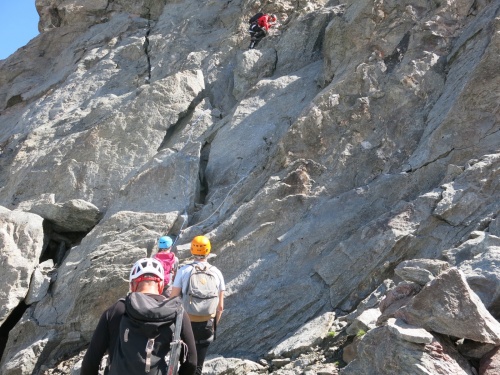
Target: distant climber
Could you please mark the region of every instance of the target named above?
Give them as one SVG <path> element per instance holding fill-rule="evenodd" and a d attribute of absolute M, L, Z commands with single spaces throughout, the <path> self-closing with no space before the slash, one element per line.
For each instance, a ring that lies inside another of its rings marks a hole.
<path fill-rule="evenodd" d="M 181 350 L 179 375 L 194 375 L 196 370 L 197 359 L 195 342 L 189 317 L 185 311 L 181 319 L 177 320 L 177 312 L 183 311 L 181 298 L 166 299 L 162 294 L 164 283 L 164 271 L 160 262 L 152 258 L 144 258 L 137 261 L 131 269 L 129 279 L 131 292 L 126 297 L 119 300 L 102 314 L 82 362 L 80 375 L 97 375 L 103 355 L 108 352 L 108 367 L 104 373 L 111 375 L 137 375 L 141 374 L 158 375 L 167 373 L 167 363 L 165 359 L 170 350 L 175 325 L 179 326 L 178 322 L 182 322 L 180 338 L 185 344 Z"/>
<path fill-rule="evenodd" d="M 211 245 L 209 239 L 204 236 L 196 236 L 191 243 L 191 253 L 195 257 L 195 261 L 180 268 L 172 286 L 171 298 L 182 295 L 184 306 L 189 316 L 195 339 L 198 360 L 197 364 L 196 375 L 202 375 L 203 366 L 207 351 L 210 344 L 215 339 L 217 326 L 224 308 L 224 295 L 225 285 L 222 273 L 214 266 L 208 264 L 207 258 L 211 250 Z"/>
<path fill-rule="evenodd" d="M 164 284 L 165 286 L 162 294 L 168 298 L 170 296 L 171 288 L 175 276 L 179 265 L 179 260 L 171 250 L 173 243 L 172 237 L 166 236 L 161 236 L 158 241 L 158 251 L 153 257 L 161 262 L 165 272 L 164 277 Z"/>
<path fill-rule="evenodd" d="M 270 15 L 262 13 L 258 13 L 250 19 L 249 22 L 250 24 L 249 31 L 251 38 L 251 42 L 249 46 L 249 50 L 255 48 L 258 44 L 268 33 L 270 28 L 276 24 L 277 20 L 276 15 L 272 14 Z"/>

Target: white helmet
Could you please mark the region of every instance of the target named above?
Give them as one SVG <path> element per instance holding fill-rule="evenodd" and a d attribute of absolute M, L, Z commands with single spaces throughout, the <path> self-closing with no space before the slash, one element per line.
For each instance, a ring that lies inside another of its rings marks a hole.
<path fill-rule="evenodd" d="M 161 262 L 155 259 L 151 258 L 142 258 L 135 263 L 130 272 L 129 281 L 130 282 L 143 275 L 147 274 L 151 274 L 156 276 L 160 278 L 163 283 L 164 279 L 164 270 Z"/>

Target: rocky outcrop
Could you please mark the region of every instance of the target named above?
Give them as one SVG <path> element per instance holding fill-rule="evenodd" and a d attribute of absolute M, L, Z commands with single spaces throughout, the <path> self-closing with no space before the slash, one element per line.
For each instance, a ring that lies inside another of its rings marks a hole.
<path fill-rule="evenodd" d="M 210 354 L 218 354 L 221 371 L 265 371 L 277 373 L 334 372 L 344 346 L 352 343 L 354 330 L 368 332 L 359 338 L 358 356 L 345 369 L 361 375 L 375 359 L 382 368 L 410 369 L 423 368 L 432 373 L 471 373 L 472 359 L 482 358 L 487 345 L 497 345 L 498 279 L 495 264 L 500 231 L 497 181 L 500 162 L 498 108 L 499 3 L 495 1 L 426 2 L 413 0 L 394 3 L 361 0 L 279 1 L 260 3 L 243 0 L 228 2 L 181 0 L 101 1 L 37 0 L 41 34 L 0 64 L 0 201 L 9 251 L 16 259 L 1 265 L 2 276 L 12 271 L 19 285 L 2 292 L 3 320 L 18 305 L 25 309 L 5 330 L 9 335 L 0 365 L 2 375 L 48 372 L 62 357 L 83 351 L 103 309 L 128 291 L 127 273 L 136 258 L 151 255 L 155 241 L 162 234 L 179 235 L 177 251 L 182 260 L 189 256 L 189 241 L 194 235 L 207 234 L 213 243 L 214 262 L 226 276 L 226 310 Z M 333 313 L 352 328 L 302 343 L 289 353 L 279 346 L 320 318 Z M 257 50 L 248 51 L 247 19 L 259 10 L 278 14 L 280 26 L 263 39 Z M 431 333 L 432 343 L 409 342 L 415 327 Z M 462 294 L 468 297 L 452 306 L 434 297 Z M 421 310 L 433 300 L 443 316 Z M 247 364 L 274 352 L 281 353 L 265 363 Z M 476 321 L 466 320 L 466 311 L 449 308 L 472 308 Z M 394 364 L 383 351 L 409 360 Z M 467 348 L 467 342 L 479 340 L 481 348 Z M 53 269 L 36 266 L 52 259 Z M 27 214 L 30 231 L 16 231 L 25 226 Z M 409 328 L 392 320 L 398 315 Z"/>
<path fill-rule="evenodd" d="M 4 323 L 7 318 L 18 305 L 23 302 L 28 293 L 30 286 L 30 280 L 33 272 L 37 266 L 43 249 L 43 237 L 42 218 L 34 214 L 9 210 L 0 206 L 0 246 L 2 250 L 0 254 L 2 269 L 0 276 L 0 280 L 5 287 L 1 288 L 0 295 L 0 325 Z"/>
<path fill-rule="evenodd" d="M 89 232 L 98 222 L 100 218 L 100 213 L 97 207 L 90 203 L 80 199 L 76 199 L 63 203 L 55 203 L 54 199 L 51 203 L 38 202 L 33 205 L 29 211 L 37 214 L 43 218 L 51 221 L 55 224 L 55 228 L 61 232 Z"/>
<path fill-rule="evenodd" d="M 357 338 L 349 347 L 348 353 L 355 353 L 349 357 L 349 364 L 341 372 L 342 374 L 407 373 L 477 373 L 469 359 L 480 359 L 482 363 L 488 362 L 493 348 L 498 346 L 498 331 L 499 323 L 493 318 L 480 299 L 470 288 L 463 273 L 455 267 L 451 267 L 446 262 L 427 259 L 417 259 L 400 263 L 395 269 L 397 275 L 408 278 L 387 291 L 385 298 L 379 300 L 378 307 L 382 313 L 376 322 L 378 329 L 368 324 L 360 325 L 362 314 L 350 323 L 345 332 Z M 407 280 L 421 279 L 422 275 L 431 275 L 432 279 L 422 286 Z M 438 350 L 427 359 L 426 354 L 431 352 Z M 375 370 L 369 367 L 376 363 Z M 391 339 L 384 337 L 390 333 Z M 377 343 L 379 339 L 387 343 Z M 421 345 L 413 346 L 408 343 Z"/>
<path fill-rule="evenodd" d="M 402 319 L 406 322 L 426 329 L 435 332 L 468 339 L 479 342 L 500 345 L 500 323 L 492 317 L 476 294 L 470 289 L 463 274 L 454 267 L 444 272 L 420 291 L 408 304 L 396 312 L 395 316 Z"/>
<path fill-rule="evenodd" d="M 401 374 L 464 374 L 473 375 L 471 367 L 458 353 L 449 341 L 434 337 L 432 343 L 417 343 L 403 339 L 395 333 L 389 327 L 383 326 L 369 331 L 358 346 L 358 360 L 353 361 L 341 371 L 341 375 L 354 374 L 359 375 L 396 373 Z"/>

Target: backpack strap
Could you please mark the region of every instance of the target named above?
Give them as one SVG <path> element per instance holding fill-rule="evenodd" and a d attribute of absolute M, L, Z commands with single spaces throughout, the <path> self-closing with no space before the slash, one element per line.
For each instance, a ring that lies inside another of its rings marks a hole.
<path fill-rule="evenodd" d="M 177 309 L 177 314 L 176 318 L 174 335 L 172 340 L 170 344 L 171 347 L 170 352 L 169 364 L 168 368 L 167 375 L 176 375 L 177 373 L 180 354 L 181 349 L 184 344 L 185 348 L 185 355 L 187 355 L 187 348 L 183 342 L 180 337 L 183 319 L 184 309 L 181 303 Z"/>
<path fill-rule="evenodd" d="M 199 262 L 197 263 L 192 263 L 193 267 L 193 269 L 201 270 L 202 271 L 206 271 L 213 267 L 207 262 Z M 191 272 L 192 274 L 192 271 Z"/>

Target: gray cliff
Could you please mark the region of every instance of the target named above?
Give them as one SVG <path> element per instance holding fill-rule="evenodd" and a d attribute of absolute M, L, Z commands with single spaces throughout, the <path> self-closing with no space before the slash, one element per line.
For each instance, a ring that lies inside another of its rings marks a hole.
<path fill-rule="evenodd" d="M 212 242 L 215 264 L 226 278 L 226 309 L 210 353 L 216 355 L 209 373 L 336 374 L 339 366 L 316 354 L 308 366 L 292 360 L 330 337 L 326 333 L 352 324 L 347 343 L 360 341 L 353 358 L 340 364 L 345 374 L 474 374 L 482 357 L 500 345 L 500 218 L 500 31 L 500 0 L 307 1 L 195 0 L 36 0 L 40 34 L 0 64 L 0 307 L 1 374 L 41 374 L 69 356 L 81 356 L 103 311 L 128 291 L 128 271 L 135 260 L 152 254 L 157 237 L 164 234 L 180 235 L 176 251 L 181 259 L 189 257 L 188 244 L 194 235 L 206 234 Z M 260 10 L 277 14 L 281 24 L 253 50 L 249 50 L 248 18 Z M 480 348 L 466 351 L 456 340 L 475 342 Z M 462 315 L 473 311 L 474 325 Z"/>

